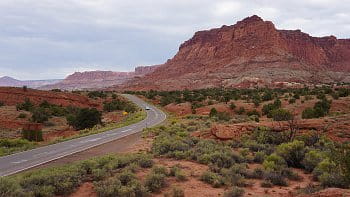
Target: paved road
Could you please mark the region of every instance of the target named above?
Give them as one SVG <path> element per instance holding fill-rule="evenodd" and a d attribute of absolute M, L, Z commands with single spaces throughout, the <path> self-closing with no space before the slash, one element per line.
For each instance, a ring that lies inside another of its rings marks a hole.
<path fill-rule="evenodd" d="M 166 118 L 166 114 L 160 110 L 153 106 L 148 104 L 142 100 L 134 96 L 130 95 L 123 95 L 135 103 L 140 107 L 144 109 L 147 105 L 151 110 L 147 110 L 147 117 L 142 121 L 138 123 L 124 127 L 93 135 L 83 137 L 47 146 L 42 147 L 35 149 L 6 156 L 0 158 L 0 176 L 5 176 L 17 173 L 51 161 L 86 150 L 90 148 L 98 146 L 121 138 L 141 131 L 145 128 L 154 126 L 163 122 Z"/>

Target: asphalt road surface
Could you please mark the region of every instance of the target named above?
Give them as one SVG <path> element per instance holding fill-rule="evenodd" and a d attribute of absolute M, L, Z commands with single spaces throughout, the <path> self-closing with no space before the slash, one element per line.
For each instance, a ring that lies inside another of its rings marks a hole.
<path fill-rule="evenodd" d="M 130 95 L 123 95 L 136 104 L 140 107 L 145 109 L 147 105 L 150 109 L 146 110 L 147 116 L 144 120 L 135 124 L 97 134 L 87 136 L 59 143 L 38 148 L 27 151 L 14 154 L 2 157 L 0 157 L 0 176 L 6 176 L 17 173 L 54 160 L 70 155 L 107 143 L 124 137 L 141 131 L 145 128 L 154 126 L 159 124 L 166 119 L 166 114 L 160 110 L 153 106 L 134 96 Z"/>

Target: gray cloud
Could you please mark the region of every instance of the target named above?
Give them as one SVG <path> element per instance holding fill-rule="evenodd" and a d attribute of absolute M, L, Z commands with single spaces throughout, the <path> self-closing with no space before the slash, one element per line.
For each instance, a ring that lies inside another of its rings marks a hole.
<path fill-rule="evenodd" d="M 191 37 L 195 31 L 217 27 L 225 24 L 229 25 L 250 15 L 257 14 L 267 20 L 273 21 L 279 29 L 299 29 L 314 36 L 334 35 L 341 38 L 350 38 L 349 0 L 214 0 L 135 0 L 131 1 L 109 0 L 0 0 L 0 76 L 9 75 L 23 79 L 61 78 L 75 71 L 92 70 L 119 70 L 123 71 L 132 70 L 136 65 L 155 64 L 162 63 L 175 54 L 180 44 Z"/>

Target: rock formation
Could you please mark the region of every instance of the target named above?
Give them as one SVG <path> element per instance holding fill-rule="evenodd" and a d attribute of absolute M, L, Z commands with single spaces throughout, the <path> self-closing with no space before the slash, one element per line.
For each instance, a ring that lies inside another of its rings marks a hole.
<path fill-rule="evenodd" d="M 140 77 L 150 73 L 154 71 L 158 66 L 157 65 L 153 66 L 144 66 L 136 67 L 134 72 L 124 72 L 102 71 L 97 71 L 77 72 L 67 77 L 62 81 L 58 83 L 40 87 L 40 89 L 48 90 L 53 89 L 71 90 L 94 89 L 99 89 L 121 84 L 135 77 Z"/>
<path fill-rule="evenodd" d="M 313 84 L 343 82 L 350 82 L 350 39 L 338 39 L 333 36 L 317 38 L 297 30 L 277 30 L 272 22 L 263 20 L 259 17 L 254 15 L 232 25 L 206 31 L 197 32 L 192 38 L 181 45 L 175 57 L 160 66 L 153 72 L 140 78 L 134 79 L 124 84 L 124 88 L 132 90 L 145 90 L 154 89 L 159 90 L 194 89 L 214 87 L 225 87 L 276 86 L 286 85 L 291 87 L 303 84 Z"/>

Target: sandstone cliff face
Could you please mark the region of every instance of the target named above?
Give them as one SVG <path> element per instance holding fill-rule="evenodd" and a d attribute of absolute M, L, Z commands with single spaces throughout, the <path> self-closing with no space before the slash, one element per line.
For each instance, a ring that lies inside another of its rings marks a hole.
<path fill-rule="evenodd" d="M 135 90 L 159 89 L 163 90 L 207 88 L 212 87 L 248 87 L 252 84 L 249 79 L 255 79 L 252 81 L 261 81 L 260 85 L 275 85 L 284 82 L 303 83 L 324 83 L 346 81 L 350 81 L 350 39 L 338 39 L 333 36 L 319 38 L 310 36 L 298 30 L 293 31 L 285 30 L 277 30 L 272 22 L 263 20 L 257 16 L 251 16 L 233 25 L 210 30 L 197 32 L 192 38 L 181 45 L 175 57 L 159 67 L 152 73 L 141 78 L 132 80 L 126 83 L 124 88 Z"/>
<path fill-rule="evenodd" d="M 18 88 L 0 87 L 0 101 L 6 105 L 10 105 L 12 106 L 24 102 L 27 97 L 31 102 L 35 104 L 39 104 L 45 100 L 52 104 L 60 105 L 65 106 L 88 107 L 92 107 L 99 108 L 101 107 L 100 103 L 95 102 L 90 100 L 88 97 L 76 94 L 70 93 L 60 92 L 42 91 L 38 90 L 28 89 L 26 91 L 22 88 Z"/>
<path fill-rule="evenodd" d="M 39 87 L 41 89 L 49 90 L 52 89 L 76 90 L 87 89 L 97 89 L 104 88 L 116 85 L 119 85 L 135 77 L 143 76 L 150 73 L 154 71 L 158 66 L 144 66 L 135 68 L 135 72 L 124 72 L 102 71 L 97 71 L 77 72 L 67 77 L 62 81 L 58 83 L 46 86 Z"/>

